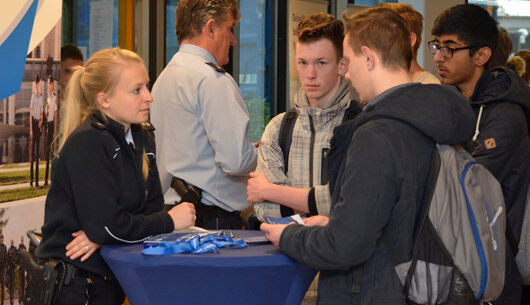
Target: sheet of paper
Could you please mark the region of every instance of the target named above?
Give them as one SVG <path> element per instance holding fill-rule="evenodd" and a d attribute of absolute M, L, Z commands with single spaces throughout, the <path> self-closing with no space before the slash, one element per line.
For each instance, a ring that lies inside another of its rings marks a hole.
<path fill-rule="evenodd" d="M 296 214 L 288 217 L 279 218 L 269 217 L 264 216 L 264 221 L 269 224 L 285 224 L 294 223 L 292 222 L 299 224 L 304 225 L 303 221 L 300 215 Z"/>

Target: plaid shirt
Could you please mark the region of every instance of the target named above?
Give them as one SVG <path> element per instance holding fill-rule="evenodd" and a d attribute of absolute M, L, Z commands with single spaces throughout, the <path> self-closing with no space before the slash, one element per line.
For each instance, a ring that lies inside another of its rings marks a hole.
<path fill-rule="evenodd" d="M 329 215 L 331 200 L 328 183 L 322 185 L 322 162 L 324 153 L 328 151 L 334 128 L 342 123 L 344 114 L 350 103 L 352 87 L 348 80 L 342 79 L 339 90 L 329 106 L 323 109 L 310 106 L 302 87 L 295 97 L 295 103 L 298 114 L 293 131 L 289 155 L 288 170 L 286 176 L 284 168 L 285 163 L 282 151 L 279 145 L 279 131 L 285 113 L 280 114 L 273 118 L 265 128 L 258 151 L 258 162 L 256 171 L 266 176 L 271 183 L 300 188 L 314 188 L 314 200 L 319 215 Z M 254 204 L 256 215 L 262 220 L 262 216 L 281 217 L 279 204 L 267 202 Z M 310 166 L 311 138 L 310 119 L 314 127 L 313 165 Z M 310 182 L 311 172 L 313 178 Z"/>

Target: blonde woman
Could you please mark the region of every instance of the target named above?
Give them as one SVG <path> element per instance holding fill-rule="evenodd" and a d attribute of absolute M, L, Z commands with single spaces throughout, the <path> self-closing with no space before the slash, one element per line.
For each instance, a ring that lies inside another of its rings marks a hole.
<path fill-rule="evenodd" d="M 150 105 L 153 100 L 147 87 L 149 80 L 142 59 L 133 52 L 119 49 L 107 49 L 95 53 L 87 62 L 85 68 L 79 67 L 70 80 L 68 87 L 65 114 L 58 154 L 52 163 L 52 183 L 46 200 L 42 242 L 37 250 L 37 256 L 41 258 L 55 258 L 65 260 L 67 267 L 66 278 L 59 294 L 57 304 L 86 304 L 90 299 L 90 304 L 121 304 L 124 297 L 122 290 L 99 253 L 99 245 L 141 241 L 151 235 L 170 232 L 176 229 L 181 229 L 194 225 L 195 211 L 191 203 L 180 204 L 167 212 L 163 211 L 163 199 L 155 160 L 154 143 L 151 130 L 146 129 Z"/>

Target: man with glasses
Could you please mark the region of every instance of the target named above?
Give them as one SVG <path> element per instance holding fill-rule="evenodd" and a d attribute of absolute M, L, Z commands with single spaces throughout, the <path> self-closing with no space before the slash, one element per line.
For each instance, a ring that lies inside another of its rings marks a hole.
<path fill-rule="evenodd" d="M 429 43 L 429 47 L 434 56 L 441 82 L 447 84 L 456 86 L 470 102 L 477 118 L 474 136 L 466 144 L 467 150 L 497 178 L 502 186 L 508 216 L 507 241 L 511 247 L 507 247 L 505 288 L 497 304 L 519 304 L 521 295 L 521 282 L 513 256 L 520 238 L 530 176 L 530 140 L 528 133 L 527 117 L 530 112 L 530 89 L 513 71 L 500 67 L 492 69 L 489 65 L 491 57 L 497 46 L 498 32 L 496 21 L 481 7 L 474 5 L 458 5 L 447 10 L 437 17 L 432 32 L 435 39 Z"/>

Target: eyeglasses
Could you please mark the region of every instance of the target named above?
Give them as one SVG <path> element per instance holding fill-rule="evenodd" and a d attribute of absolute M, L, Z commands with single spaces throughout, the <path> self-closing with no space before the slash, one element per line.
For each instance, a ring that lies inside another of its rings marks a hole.
<path fill-rule="evenodd" d="M 470 49 L 479 48 L 484 47 L 482 46 L 469 46 L 457 48 L 453 48 L 449 47 L 441 46 L 434 40 L 429 42 L 428 41 L 429 50 L 430 50 L 432 54 L 437 54 L 435 53 L 439 50 L 442 56 L 446 59 L 450 59 L 452 58 L 455 51 Z"/>

